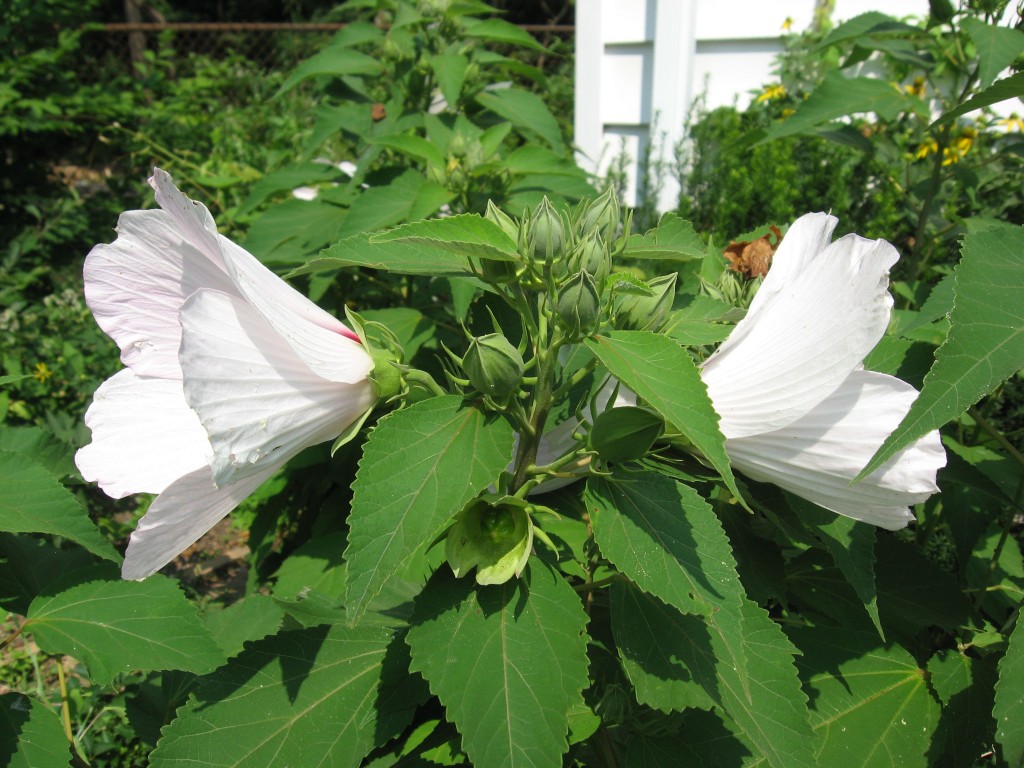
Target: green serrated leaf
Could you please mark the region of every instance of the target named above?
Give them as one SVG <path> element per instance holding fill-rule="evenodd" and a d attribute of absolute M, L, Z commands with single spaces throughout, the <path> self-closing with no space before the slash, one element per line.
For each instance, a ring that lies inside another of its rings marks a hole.
<path fill-rule="evenodd" d="M 172 724 L 166 727 L 151 760 L 152 768 L 174 768 L 195 764 L 196 755 L 201 755 L 203 764 L 212 768 L 276 768 L 280 766 L 327 766 L 356 768 L 373 747 L 384 743 L 403 729 L 418 702 L 416 681 L 408 675 L 408 655 L 401 637 L 375 627 L 348 628 L 337 624 L 284 632 L 254 644 L 224 667 L 206 676 Z M 404 685 L 409 696 L 403 700 L 395 699 L 395 691 Z"/>
<path fill-rule="evenodd" d="M 369 143 L 395 150 L 401 153 L 420 160 L 441 169 L 445 168 L 445 159 L 441 150 L 428 140 L 416 135 L 406 134 L 392 134 L 390 135 L 371 137 Z"/>
<path fill-rule="evenodd" d="M 993 740 L 995 733 L 995 722 L 992 712 L 996 671 L 994 666 L 954 650 L 937 652 L 926 664 L 931 686 L 938 696 L 943 706 L 940 722 L 937 731 L 942 738 L 942 751 L 946 759 L 944 764 L 952 766 L 971 765 Z M 940 751 L 935 749 L 929 751 L 929 756 Z"/>
<path fill-rule="evenodd" d="M 557 121 L 542 99 L 534 93 L 515 87 L 485 90 L 475 97 L 480 105 L 512 123 L 522 130 L 536 134 L 557 152 L 564 154 L 566 150 Z"/>
<path fill-rule="evenodd" d="M 1024 628 L 1024 620 L 1019 612 L 1016 622 L 1016 626 L 1010 635 L 1007 650 L 998 667 L 998 681 L 995 687 L 995 701 L 993 712 L 997 724 L 996 739 L 1002 750 L 1002 756 L 1008 765 L 1018 768 L 1024 764 L 1024 720 L 1019 716 L 1024 709 Z"/>
<path fill-rule="evenodd" d="M 837 566 L 861 600 L 881 638 L 886 639 L 879 616 L 874 572 L 875 558 L 875 527 L 861 522 L 832 513 L 798 497 L 787 494 L 790 507 L 814 536 L 822 542 Z"/>
<path fill-rule="evenodd" d="M 930 129 L 951 121 L 969 112 L 1006 100 L 1024 96 L 1024 72 L 1018 72 L 1010 76 L 999 80 L 950 111 L 944 113 L 929 126 Z"/>
<path fill-rule="evenodd" d="M 672 735 L 642 735 L 630 741 L 627 752 L 626 768 L 678 768 L 683 765 L 689 768 L 737 768 L 764 764 L 764 758 L 756 757 L 733 729 L 718 713 L 691 709 L 687 714 L 682 726 Z"/>
<path fill-rule="evenodd" d="M 984 22 L 979 18 L 968 16 L 961 21 L 962 28 L 971 38 L 977 48 L 979 63 L 978 77 L 980 86 L 984 88 L 990 85 L 997 75 L 1012 64 L 1024 52 L 1024 32 L 1018 29 Z"/>
<path fill-rule="evenodd" d="M 862 479 L 912 442 L 960 415 L 999 384 L 1024 366 L 1024 304 L 1019 300 L 1024 293 L 1024 263 L 1019 256 L 1024 250 L 1024 227 L 1006 226 L 970 233 L 963 240 L 961 261 L 955 271 L 954 304 L 950 317 L 951 328 L 945 343 L 937 350 L 935 363 L 925 378 L 923 388 L 904 419 L 878 450 L 856 479 Z"/>
<path fill-rule="evenodd" d="M 850 114 L 874 112 L 884 119 L 893 119 L 899 113 L 913 107 L 913 99 L 885 80 L 867 77 L 848 78 L 837 72 L 831 72 L 825 79 L 796 110 L 791 116 L 769 127 L 758 143 L 808 132 L 825 123 Z"/>
<path fill-rule="evenodd" d="M 708 503 L 693 489 L 657 473 L 640 473 L 607 478 L 588 478 L 585 499 L 591 518 L 595 540 L 606 558 L 641 588 L 685 613 L 696 613 L 710 617 L 720 612 L 738 614 L 743 595 L 730 545 L 719 520 Z"/>
<path fill-rule="evenodd" d="M 352 267 L 365 267 L 405 274 L 439 276 L 471 276 L 475 274 L 467 258 L 463 255 L 439 248 L 403 243 L 370 244 L 368 233 L 347 238 L 322 251 L 320 255 L 289 273 L 287 277 Z"/>
<path fill-rule="evenodd" d="M 153 576 L 141 582 L 121 581 L 95 581 L 74 586 L 58 594 L 38 596 L 30 606 L 23 630 L 31 632 L 39 647 L 51 653 L 67 654 L 83 661 L 89 668 L 92 680 L 99 685 L 109 685 L 118 674 L 140 670 L 144 671 L 174 669 L 205 673 L 224 661 L 225 656 L 200 621 L 193 605 L 187 600 L 174 581 L 161 576 Z"/>
<path fill-rule="evenodd" d="M 438 85 L 445 100 L 451 108 L 455 108 L 458 104 L 470 60 L 465 55 L 454 53 L 433 55 L 430 60 L 430 64 L 438 81 Z"/>
<path fill-rule="evenodd" d="M 39 427 L 15 427 L 3 426 L 0 430 L 0 450 L 24 455 L 49 470 L 56 480 L 76 472 L 71 447 L 60 441 L 52 434 Z"/>
<path fill-rule="evenodd" d="M 527 144 L 514 150 L 505 157 L 503 165 L 511 174 L 552 174 L 569 176 L 579 178 L 583 176 L 581 169 L 568 157 L 541 146 Z"/>
<path fill-rule="evenodd" d="M 42 702 L 18 692 L 0 694 L 0 764 L 8 768 L 56 768 L 69 765 L 71 758 L 70 748 L 57 714 Z"/>
<path fill-rule="evenodd" d="M 350 75 L 364 75 L 375 74 L 381 70 L 382 64 L 376 59 L 351 48 L 338 46 L 332 46 L 304 60 L 290 74 L 276 94 L 278 98 L 304 80 L 321 75 L 340 77 Z"/>
<path fill-rule="evenodd" d="M 289 600 L 313 591 L 328 598 L 340 599 L 344 593 L 346 581 L 342 555 L 347 541 L 343 532 L 332 532 L 314 538 L 294 551 L 284 562 L 275 574 L 276 582 L 273 589 L 273 597 Z"/>
<path fill-rule="evenodd" d="M 691 223 L 670 212 L 663 215 L 657 227 L 644 234 L 635 234 L 628 239 L 624 253 L 626 257 L 646 259 L 665 259 L 683 261 L 704 259 L 707 246 L 693 228 Z"/>
<path fill-rule="evenodd" d="M 55 479 L 50 469 L 25 455 L 0 450 L 0 477 L 18 480 L 0 483 L 0 530 L 15 533 L 45 533 L 65 537 L 100 557 L 115 562 L 120 562 L 121 558 L 91 521 L 81 502 Z"/>
<path fill-rule="evenodd" d="M 924 672 L 909 653 L 897 645 L 882 646 L 876 634 L 822 626 L 794 630 L 789 633 L 803 655 L 797 658 L 797 667 L 810 695 L 812 726 L 822 740 L 816 756 L 820 765 L 865 766 L 887 765 L 928 766 L 926 755 L 939 720 L 939 708 L 927 688 Z"/>
<path fill-rule="evenodd" d="M 44 591 L 55 580 L 93 563 L 93 557 L 86 551 L 77 547 L 59 549 L 37 537 L 0 533 L 0 561 L 4 565 L 0 570 L 0 607 L 22 615 L 26 614 L 33 599 Z"/>
<path fill-rule="evenodd" d="M 195 688 L 197 676 L 191 673 L 176 671 L 167 671 L 150 675 L 147 680 L 129 687 L 129 694 L 125 700 L 125 712 L 133 729 L 141 739 L 154 747 L 160 738 L 162 729 L 174 719 L 177 709 L 186 702 L 189 695 Z"/>
<path fill-rule="evenodd" d="M 462 214 L 445 218 L 411 223 L 370 237 L 371 245 L 400 242 L 418 246 L 425 245 L 463 255 L 505 261 L 519 259 L 517 244 L 496 224 L 476 214 Z"/>
<path fill-rule="evenodd" d="M 204 622 L 213 640 L 223 651 L 226 657 L 231 657 L 241 651 L 245 643 L 261 639 L 279 631 L 285 613 L 278 604 L 269 596 L 256 593 L 241 599 L 222 609 L 209 609 L 203 617 Z M 285 561 L 290 562 L 292 557 Z"/>
<path fill-rule="evenodd" d="M 462 397 L 446 396 L 429 399 L 383 417 L 367 440 L 353 489 L 348 548 L 345 555 L 349 570 L 345 602 L 351 623 L 357 621 L 375 595 L 379 594 L 387 582 L 427 549 L 466 502 L 493 484 L 512 458 L 514 432 L 508 423 L 462 403 Z"/>
<path fill-rule="evenodd" d="M 896 31 L 919 32 L 918 28 L 898 22 L 892 17 L 879 12 L 871 11 L 859 15 L 845 21 L 829 32 L 821 42 L 811 50 L 816 51 L 849 40 L 854 40 L 871 33 L 891 30 Z"/>
<path fill-rule="evenodd" d="M 408 640 L 412 653 L 412 670 L 421 672 L 462 735 L 464 748 L 474 765 L 495 768 L 557 766 L 568 745 L 569 713 L 583 702 L 582 691 L 588 683 L 585 627 L 588 621 L 577 594 L 562 577 L 533 559 L 520 579 L 475 590 L 470 580 L 458 580 L 445 571 L 435 575 L 419 598 Z"/>
<path fill-rule="evenodd" d="M 483 20 L 471 20 L 467 19 L 464 23 L 464 34 L 469 37 L 510 44 L 531 49 L 540 52 L 547 51 L 530 34 L 518 26 L 504 20 L 491 18 Z"/>
<path fill-rule="evenodd" d="M 742 607 L 742 624 L 734 630 L 743 646 L 745 663 L 737 664 L 722 635 L 710 627 L 702 617 L 684 615 L 627 583 L 617 582 L 610 587 L 614 627 L 630 621 L 657 628 L 679 676 L 691 676 L 734 722 L 745 738 L 773 766 L 817 766 L 813 758 L 817 741 L 808 723 L 807 700 L 801 689 L 793 661 L 794 647 L 765 611 L 746 600 Z M 671 650 L 667 644 L 673 637 Z"/>
<path fill-rule="evenodd" d="M 718 419 L 697 368 L 689 354 L 674 341 L 664 336 L 644 331 L 616 331 L 585 341 L 587 346 L 613 375 L 657 411 L 701 452 L 719 473 L 734 496 L 742 501 L 724 446 L 724 439 L 718 427 Z"/>

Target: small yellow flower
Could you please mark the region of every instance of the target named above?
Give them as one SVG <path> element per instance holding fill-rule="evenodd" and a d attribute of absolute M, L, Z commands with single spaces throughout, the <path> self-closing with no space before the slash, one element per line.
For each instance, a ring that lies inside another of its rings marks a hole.
<path fill-rule="evenodd" d="M 1007 132 L 1024 132 L 1024 120 L 1016 113 L 1012 113 L 1009 117 L 996 121 L 996 124 L 1004 127 Z"/>
<path fill-rule="evenodd" d="M 35 369 L 32 375 L 38 381 L 42 383 L 53 377 L 54 373 L 51 369 L 50 370 L 44 361 L 36 364 Z"/>
<path fill-rule="evenodd" d="M 937 141 L 933 138 L 928 138 L 920 145 L 915 155 L 915 159 L 922 159 L 935 152 L 938 151 L 938 146 Z"/>
<path fill-rule="evenodd" d="M 785 32 L 789 32 L 792 28 L 794 21 L 792 17 L 786 17 L 780 28 Z"/>
<path fill-rule="evenodd" d="M 786 93 L 785 87 L 781 84 L 766 85 L 761 94 L 756 98 L 756 102 L 760 103 L 785 97 Z"/>
<path fill-rule="evenodd" d="M 960 159 L 966 155 L 973 145 L 973 142 L 977 135 L 977 130 L 967 127 L 962 130 L 960 134 L 944 152 L 943 161 L 944 166 L 959 162 Z"/>
<path fill-rule="evenodd" d="M 911 83 L 902 86 L 903 90 L 910 95 L 921 97 L 925 92 L 925 82 L 923 77 L 917 76 Z"/>

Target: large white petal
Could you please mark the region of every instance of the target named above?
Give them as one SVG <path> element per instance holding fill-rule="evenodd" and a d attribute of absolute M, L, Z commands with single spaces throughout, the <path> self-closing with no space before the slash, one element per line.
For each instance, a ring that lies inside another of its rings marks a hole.
<path fill-rule="evenodd" d="M 746 316 L 732 333 L 740 334 L 737 342 L 727 343 L 704 364 L 702 374 L 726 438 L 744 437 L 782 428 L 803 416 L 841 385 L 880 339 L 889 321 L 892 299 L 888 292 L 888 269 L 899 257 L 891 244 L 848 235 L 826 247 L 820 254 L 803 261 L 799 275 L 785 270 L 787 283 L 772 287 L 778 289 L 764 301 L 754 316 Z"/>
<path fill-rule="evenodd" d="M 779 430 L 758 435 L 727 440 L 725 446 L 735 468 L 757 481 L 773 483 L 836 513 L 892 530 L 904 527 L 913 517 L 907 506 L 922 502 L 937 491 L 936 474 L 946 461 L 937 431 L 920 438 L 862 481 L 850 486 L 851 482 L 906 413 L 918 392 L 903 381 L 880 373 L 857 370 L 840 387 L 804 417 Z"/>
<path fill-rule="evenodd" d="M 314 372 L 331 381 L 353 383 L 363 380 L 372 368 L 372 361 L 355 334 L 336 318 L 323 310 L 275 275 L 250 254 L 232 243 L 225 241 L 226 263 L 238 290 L 277 331 Z"/>
<path fill-rule="evenodd" d="M 166 489 L 152 504 L 131 536 L 122 567 L 122 578 L 139 581 L 157 571 L 201 537 L 283 465 L 284 461 L 267 463 L 260 471 L 218 488 L 214 483 L 210 467 L 205 467 L 182 477 Z"/>
<path fill-rule="evenodd" d="M 244 300 L 217 291 L 199 290 L 186 302 L 181 314 L 183 337 L 180 356 L 186 401 L 197 412 L 214 448 L 213 471 L 218 486 L 227 483 L 239 472 L 251 472 L 283 455 L 289 457 L 309 446 L 335 437 L 373 404 L 372 386 L 365 377 L 353 384 L 330 381 L 314 373 L 266 320 Z M 338 348 L 343 350 L 348 340 L 334 334 Z"/>
<path fill-rule="evenodd" d="M 213 451 L 196 414 L 186 404 L 180 380 L 137 377 L 130 369 L 123 369 L 106 381 L 97 389 L 84 421 L 92 433 L 92 441 L 78 451 L 74 460 L 86 481 L 95 482 L 111 497 L 119 498 L 139 492 L 159 493 L 178 478 L 206 465 Z"/>
<path fill-rule="evenodd" d="M 769 270 L 750 305 L 744 318 L 733 330 L 717 351 L 715 355 L 723 355 L 745 338 L 766 307 L 770 306 L 785 289 L 796 281 L 812 261 L 821 254 L 830 243 L 838 218 L 821 212 L 806 214 L 797 219 L 789 228 L 773 257 Z"/>
<path fill-rule="evenodd" d="M 211 258 L 187 237 L 176 220 L 163 210 L 125 212 L 119 217 L 117 238 L 113 243 L 96 245 L 86 258 L 84 269 L 85 294 L 87 302 L 98 324 L 121 347 L 121 361 L 141 375 L 180 378 L 177 354 L 180 341 L 178 314 L 185 299 L 200 286 L 233 290 L 233 284 L 217 260 Z"/>

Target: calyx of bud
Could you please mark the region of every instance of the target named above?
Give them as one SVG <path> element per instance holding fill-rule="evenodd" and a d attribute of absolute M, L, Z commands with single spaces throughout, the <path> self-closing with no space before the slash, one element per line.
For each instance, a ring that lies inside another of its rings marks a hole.
<path fill-rule="evenodd" d="M 525 369 L 525 364 L 519 351 L 501 334 L 493 333 L 471 339 L 466 353 L 462 359 L 462 367 L 472 386 L 485 395 L 499 401 L 504 400 L 518 391 Z"/>
<path fill-rule="evenodd" d="M 659 331 L 667 320 L 674 301 L 677 274 L 670 275 L 657 277 L 646 282 L 652 290 L 651 296 L 631 295 L 624 296 L 619 300 L 616 310 L 616 326 L 623 330 L 646 330 Z"/>
<path fill-rule="evenodd" d="M 596 332 L 600 318 L 601 305 L 600 294 L 591 275 L 587 271 L 581 270 L 560 288 L 556 310 L 557 316 L 563 330 L 570 341 L 577 341 Z"/>
<path fill-rule="evenodd" d="M 565 244 L 565 232 L 561 216 L 545 197 L 533 213 L 530 219 L 528 241 L 530 255 L 535 259 L 550 264 L 554 263 L 560 256 Z"/>
<path fill-rule="evenodd" d="M 621 213 L 617 196 L 613 188 L 609 187 L 604 193 L 590 202 L 586 207 L 579 219 L 579 232 L 584 237 L 593 232 L 601 235 L 605 242 L 611 243 L 617 234 Z"/>
<path fill-rule="evenodd" d="M 458 514 L 447 535 L 445 548 L 446 558 L 456 577 L 463 577 L 475 567 L 477 584 L 500 584 L 521 575 L 531 552 L 534 530 L 527 501 L 512 497 L 487 494 L 474 500 Z"/>

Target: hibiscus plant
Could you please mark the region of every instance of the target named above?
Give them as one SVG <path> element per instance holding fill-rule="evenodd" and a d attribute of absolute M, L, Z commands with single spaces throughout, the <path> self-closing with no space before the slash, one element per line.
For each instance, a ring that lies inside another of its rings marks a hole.
<path fill-rule="evenodd" d="M 1024 748 L 1011 714 L 1021 691 L 1022 646 L 1012 609 L 983 597 L 971 606 L 948 574 L 910 545 L 911 532 L 969 525 L 983 538 L 992 520 L 964 522 L 964 498 L 938 494 L 946 471 L 965 471 L 956 441 L 949 456 L 937 431 L 1022 366 L 1019 293 L 1024 233 L 997 223 L 964 239 L 948 334 L 920 391 L 894 375 L 902 360 L 872 352 L 894 322 L 888 276 L 900 254 L 885 240 L 831 236 L 838 220 L 824 212 L 805 215 L 774 235 L 768 274 L 755 280 L 722 274 L 726 259 L 674 214 L 638 235 L 611 191 L 572 207 L 543 200 L 514 217 L 499 207 L 404 225 L 333 246 L 292 274 L 385 271 L 415 278 L 421 300 L 450 312 L 447 333 L 424 337 L 425 314 L 347 306 L 344 319 L 328 314 L 219 232 L 210 213 L 157 168 L 150 179 L 158 208 L 122 214 L 114 242 L 96 246 L 85 260 L 86 299 L 99 325 L 119 346 L 124 367 L 99 387 L 86 417 L 92 440 L 74 458 L 81 476 L 113 497 L 156 493 L 120 556 L 54 479 L 71 469 L 24 436 L 0 452 L 6 468 L 32 487 L 17 517 L 4 509 L 4 530 L 56 535 L 68 543 L 6 542 L 9 604 L 40 649 L 81 659 L 95 685 L 127 685 L 133 722 L 149 722 L 153 766 L 182 766 L 200 755 L 208 765 L 676 765 L 691 760 L 800 765 L 873 764 L 880 749 L 900 764 L 921 764 L 930 749 L 953 761 L 994 741 L 1011 762 Z M 313 521 L 301 546 L 270 556 L 274 529 L 258 518 L 251 539 L 253 574 L 247 596 L 225 609 L 200 611 L 161 570 L 249 497 L 277 493 L 286 519 Z M 61 748 L 60 722 L 35 701 L 4 697 L 21 732 L 39 734 L 25 749 Z M 335 489 L 319 497 L 281 494 L 279 481 L 301 463 L 306 485 Z M 962 694 L 978 697 L 977 711 L 938 734 Z"/>

